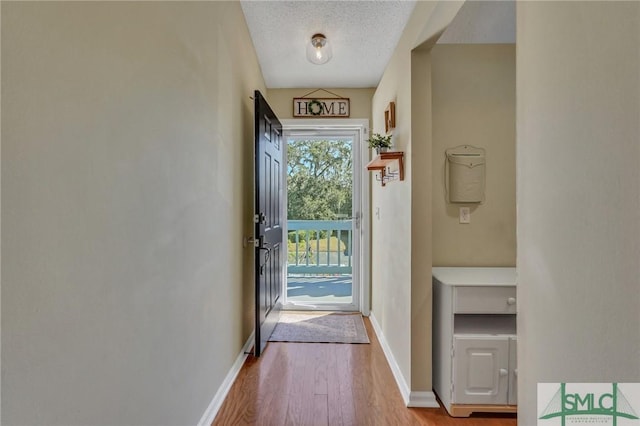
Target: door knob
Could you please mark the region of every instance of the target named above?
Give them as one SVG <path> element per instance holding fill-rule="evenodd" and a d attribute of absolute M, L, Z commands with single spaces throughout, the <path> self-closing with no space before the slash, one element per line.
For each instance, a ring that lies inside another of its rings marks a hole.
<path fill-rule="evenodd" d="M 507 304 L 510 305 L 514 305 L 516 302 L 516 298 L 512 297 L 509 297 L 507 300 Z"/>
<path fill-rule="evenodd" d="M 508 373 L 507 369 L 502 368 L 500 369 L 499 370 L 499 374 L 502 378 L 503 377 L 508 375 Z"/>
<path fill-rule="evenodd" d="M 252 246 L 256 248 L 260 247 L 259 246 L 259 239 L 257 239 L 253 237 L 244 237 L 243 240 L 243 247 Z"/>

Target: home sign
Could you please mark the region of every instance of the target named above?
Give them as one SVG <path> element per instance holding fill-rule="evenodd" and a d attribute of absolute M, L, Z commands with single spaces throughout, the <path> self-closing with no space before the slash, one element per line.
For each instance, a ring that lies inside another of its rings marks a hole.
<path fill-rule="evenodd" d="M 293 117 L 298 118 L 346 118 L 350 117 L 350 98 L 293 98 Z"/>

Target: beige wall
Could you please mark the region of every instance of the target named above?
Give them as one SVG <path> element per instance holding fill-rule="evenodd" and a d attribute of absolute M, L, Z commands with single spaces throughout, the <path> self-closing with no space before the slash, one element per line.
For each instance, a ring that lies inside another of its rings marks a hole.
<path fill-rule="evenodd" d="M 384 188 L 373 178 L 371 184 L 371 203 L 372 215 L 371 219 L 372 291 L 372 313 L 379 324 L 406 382 L 410 387 L 411 363 L 411 329 L 410 325 L 411 287 L 411 254 L 410 250 L 411 220 L 411 164 L 409 155 L 405 155 L 405 181 L 390 182 Z M 396 125 L 393 138 L 393 150 L 407 151 L 410 141 L 410 82 L 407 78 L 405 67 L 410 67 L 410 51 L 406 47 L 401 51 L 396 51 L 375 93 L 373 101 L 371 133 L 384 133 L 384 111 L 390 101 L 396 101 Z"/>
<path fill-rule="evenodd" d="M 252 330 L 253 299 L 250 252 L 242 248 L 242 235 L 252 232 L 252 90 L 266 90 L 238 2 L 86 2 L 2 2 L 2 424 L 56 425 L 197 424 Z"/>
<path fill-rule="evenodd" d="M 515 154 L 515 45 L 484 45 L 474 44 L 470 45 L 436 45 L 432 50 L 433 128 L 433 266 L 515 266 L 516 251 Z M 463 144 L 468 144 L 484 148 L 486 152 L 486 179 L 485 202 L 481 204 L 462 204 L 446 202 L 444 177 L 445 150 Z M 459 224 L 459 210 L 460 206 L 469 206 L 471 210 L 471 224 Z"/>
<path fill-rule="evenodd" d="M 522 2 L 517 5 L 517 109 L 518 297 L 519 424 L 536 424 L 537 382 L 640 382 L 640 262 L 640 223 L 637 218 L 640 206 L 640 2 Z"/>
<path fill-rule="evenodd" d="M 280 120 L 293 118 L 293 111 L 292 102 L 294 97 L 302 97 L 315 89 L 301 88 L 299 89 L 268 89 L 267 93 L 269 104 Z M 375 88 L 357 89 L 348 89 L 343 88 L 339 89 L 326 89 L 345 98 L 350 98 L 350 118 L 363 118 L 370 119 L 371 115 L 371 102 Z M 310 96 L 324 97 L 331 98 L 336 96 L 321 90 Z"/>
<path fill-rule="evenodd" d="M 372 313 L 379 324 L 412 398 L 431 391 L 431 173 L 430 90 L 430 60 L 429 49 L 436 38 L 453 18 L 463 2 L 418 2 L 418 3 L 387 67 L 373 98 L 372 131 L 382 133 L 384 129 L 384 110 L 390 101 L 396 101 L 396 127 L 393 133 L 394 150 L 405 151 L 405 182 L 390 182 L 384 189 L 374 181 L 372 187 Z"/>
<path fill-rule="evenodd" d="M 411 392 L 430 392 L 432 379 L 432 293 L 431 289 L 432 247 L 428 242 L 432 240 L 432 222 L 423 220 L 432 216 L 432 196 L 433 176 L 430 166 L 432 151 L 432 109 L 431 60 L 430 45 L 412 50 L 411 57 L 411 123 L 412 141 L 410 154 L 412 163 L 411 174 L 412 183 L 411 190 L 411 348 L 412 369 L 411 374 Z"/>

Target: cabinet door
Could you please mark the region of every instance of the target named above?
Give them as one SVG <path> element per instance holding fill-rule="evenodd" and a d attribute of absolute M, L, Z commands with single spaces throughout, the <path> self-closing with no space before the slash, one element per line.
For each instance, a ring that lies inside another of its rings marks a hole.
<path fill-rule="evenodd" d="M 454 336 L 453 397 L 453 402 L 459 404 L 506 404 L 508 400 L 509 362 L 509 338 L 496 336 Z"/>
<path fill-rule="evenodd" d="M 509 340 L 509 379 L 508 404 L 513 405 L 517 405 L 517 341 L 517 337 L 511 337 Z"/>

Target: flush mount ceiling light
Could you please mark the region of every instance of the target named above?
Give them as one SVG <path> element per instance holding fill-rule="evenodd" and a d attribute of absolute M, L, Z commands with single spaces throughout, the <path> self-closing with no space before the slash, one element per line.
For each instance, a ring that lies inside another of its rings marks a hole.
<path fill-rule="evenodd" d="M 332 55 L 332 51 L 331 46 L 326 38 L 323 34 L 317 33 L 312 36 L 310 42 L 307 46 L 306 55 L 309 61 L 315 64 L 323 64 L 327 62 L 331 59 Z"/>

